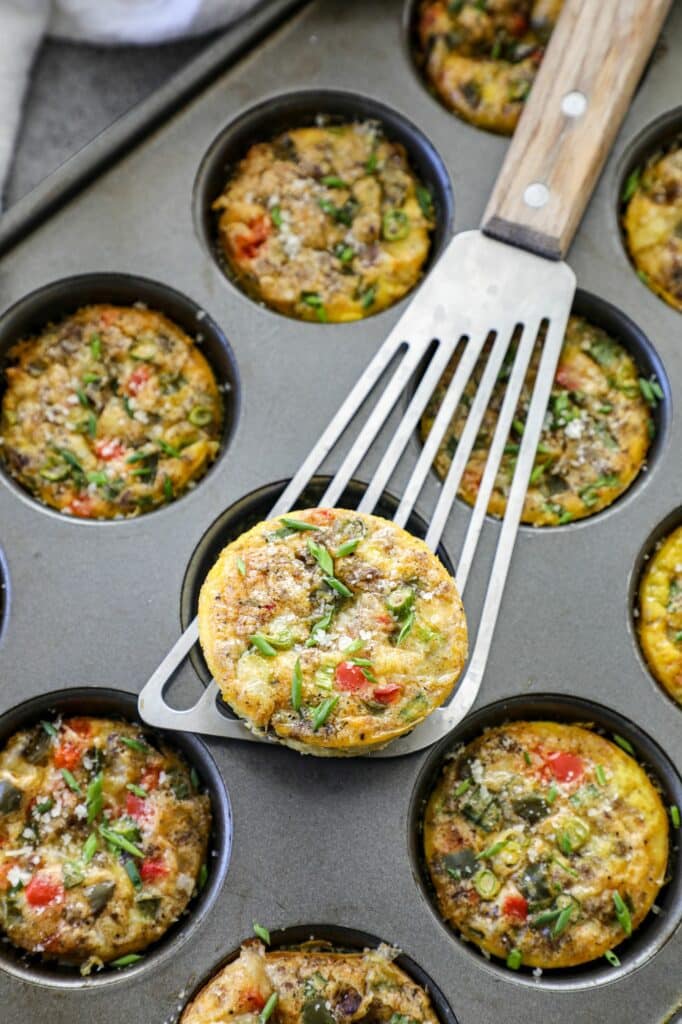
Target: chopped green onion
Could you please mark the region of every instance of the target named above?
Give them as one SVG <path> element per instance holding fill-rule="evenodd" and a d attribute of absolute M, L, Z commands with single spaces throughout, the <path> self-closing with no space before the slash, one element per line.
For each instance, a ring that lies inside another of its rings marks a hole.
<path fill-rule="evenodd" d="M 273 991 L 259 1015 L 260 1024 L 266 1024 L 266 1023 L 272 1014 L 278 1002 L 278 994 Z"/>
<path fill-rule="evenodd" d="M 287 528 L 296 532 L 315 531 L 319 530 L 319 526 L 303 521 L 286 516 L 282 516 L 279 521 Z"/>
<path fill-rule="evenodd" d="M 325 576 L 334 576 L 334 565 L 333 560 L 329 552 L 324 546 L 319 544 L 312 539 L 308 539 L 307 546 L 309 552 L 316 561 Z"/>
<path fill-rule="evenodd" d="M 334 248 L 334 255 L 339 259 L 342 264 L 346 264 L 351 262 L 355 255 L 355 251 L 352 246 L 340 243 Z"/>
<path fill-rule="evenodd" d="M 95 832 L 92 832 L 88 837 L 83 847 L 82 858 L 84 864 L 88 864 L 92 859 L 97 849 L 97 836 Z"/>
<path fill-rule="evenodd" d="M 399 647 L 407 637 L 411 631 L 415 621 L 415 614 L 414 609 L 410 609 L 399 633 L 396 643 Z"/>
<path fill-rule="evenodd" d="M 623 930 L 628 937 L 632 932 L 632 921 L 629 909 L 623 900 L 618 891 L 613 893 L 613 901 L 617 919 Z"/>
<path fill-rule="evenodd" d="M 560 911 L 552 930 L 552 937 L 555 938 L 559 937 L 566 929 L 570 923 L 575 908 L 575 904 L 571 903 Z"/>
<path fill-rule="evenodd" d="M 611 950 L 607 950 L 604 954 L 605 959 L 608 961 L 611 966 L 616 967 L 620 966 L 621 962 L 617 955 Z"/>
<path fill-rule="evenodd" d="M 637 190 L 640 182 L 642 171 L 640 167 L 636 168 L 629 174 L 623 187 L 621 198 L 624 203 L 629 201 Z"/>
<path fill-rule="evenodd" d="M 62 776 L 68 787 L 74 792 L 78 794 L 82 794 L 82 789 L 71 771 L 62 767 L 61 772 Z"/>
<path fill-rule="evenodd" d="M 125 837 L 116 831 L 104 825 L 100 825 L 98 829 L 99 833 L 106 841 L 132 855 L 140 858 L 144 858 L 144 853 L 134 844 Z"/>
<path fill-rule="evenodd" d="M 373 150 L 365 164 L 365 169 L 368 174 L 372 173 L 376 170 L 378 161 L 378 156 L 376 150 Z"/>
<path fill-rule="evenodd" d="M 506 839 L 500 840 L 492 844 L 478 854 L 478 858 L 482 860 L 491 858 L 501 851 L 507 844 L 511 840 Z"/>
<path fill-rule="evenodd" d="M 556 784 L 552 783 L 547 793 L 547 802 L 551 804 L 555 801 L 558 794 L 558 789 Z"/>
<path fill-rule="evenodd" d="M 329 188 L 347 188 L 350 186 L 339 177 L 335 175 L 328 175 L 321 178 L 321 184 Z"/>
<path fill-rule="evenodd" d="M 319 293 L 302 291 L 300 297 L 300 301 L 304 304 L 315 310 L 318 319 L 322 322 L 326 322 L 327 316 L 323 301 Z"/>
<path fill-rule="evenodd" d="M 189 422 L 195 426 L 202 427 L 207 425 L 212 421 L 213 417 L 212 410 L 208 407 L 200 405 L 195 405 L 190 411 L 188 416 Z"/>
<path fill-rule="evenodd" d="M 506 962 L 507 967 L 513 970 L 518 970 L 522 963 L 522 952 L 517 948 L 513 948 L 508 955 Z"/>
<path fill-rule="evenodd" d="M 376 297 L 376 287 L 373 285 L 369 285 L 359 296 L 359 300 L 363 309 L 369 309 L 374 304 Z"/>
<path fill-rule="evenodd" d="M 121 736 L 120 739 L 123 744 L 131 749 L 141 753 L 148 754 L 150 749 L 143 741 L 137 739 L 124 736 Z"/>
<path fill-rule="evenodd" d="M 98 772 L 88 785 L 86 798 L 87 814 L 87 820 L 88 824 L 92 824 L 96 817 L 101 813 L 103 806 L 103 772 Z"/>
<path fill-rule="evenodd" d="M 79 403 L 85 408 L 90 408 L 90 402 L 88 398 L 80 388 L 76 388 L 76 393 Z"/>
<path fill-rule="evenodd" d="M 595 775 L 599 784 L 603 787 L 606 783 L 606 775 L 604 769 L 602 765 L 597 765 L 595 768 Z"/>
<path fill-rule="evenodd" d="M 198 875 L 197 881 L 197 885 L 198 891 L 202 891 L 205 886 L 208 878 L 208 869 L 206 863 L 202 863 Z"/>
<path fill-rule="evenodd" d="M 679 829 L 681 821 L 680 816 L 680 811 L 677 805 L 672 804 L 669 809 L 671 822 L 674 828 Z"/>
<path fill-rule="evenodd" d="M 255 935 L 268 945 L 270 944 L 271 940 L 270 933 L 268 929 L 254 921 L 253 924 L 253 930 Z"/>
<path fill-rule="evenodd" d="M 276 205 L 271 208 L 270 212 L 270 216 L 273 224 L 278 228 L 282 227 L 283 220 L 280 205 Z"/>
<path fill-rule="evenodd" d="M 614 742 L 623 749 L 627 753 L 634 757 L 635 755 L 635 751 L 631 743 L 626 739 L 618 734 L 613 733 L 613 738 Z"/>
<path fill-rule="evenodd" d="M 101 376 L 97 374 L 88 372 L 83 374 L 82 379 L 84 384 L 96 383 L 101 380 Z"/>
<path fill-rule="evenodd" d="M 500 881 L 492 871 L 484 867 L 476 873 L 473 878 L 474 887 L 481 898 L 486 900 L 493 899 L 501 887 Z"/>
<path fill-rule="evenodd" d="M 237 569 L 240 575 L 244 577 L 246 573 L 246 567 L 243 558 L 239 555 L 236 560 Z"/>
<path fill-rule="evenodd" d="M 276 656 L 276 650 L 262 633 L 255 633 L 250 638 L 250 642 L 264 657 L 272 657 Z"/>
<path fill-rule="evenodd" d="M 312 725 L 313 731 L 317 731 L 322 725 L 326 723 L 327 719 L 339 700 L 339 695 L 327 698 L 319 705 L 315 709 L 312 720 Z"/>
<path fill-rule="evenodd" d="M 324 576 L 323 581 L 332 589 L 344 597 L 349 598 L 353 596 L 353 592 L 344 584 L 339 580 L 332 576 Z"/>
<path fill-rule="evenodd" d="M 524 749 L 523 753 L 524 761 L 526 765 L 530 765 L 532 764 L 532 760 L 530 755 L 527 750 L 526 752 Z"/>
<path fill-rule="evenodd" d="M 157 443 L 163 452 L 170 457 L 177 458 L 181 457 L 181 453 L 179 449 L 160 438 Z"/>
<path fill-rule="evenodd" d="M 302 697 L 302 673 L 301 669 L 300 658 L 297 658 L 295 664 L 292 676 L 291 689 L 291 701 L 293 709 L 297 712 L 300 710 Z"/>
<path fill-rule="evenodd" d="M 101 358 L 101 337 L 99 333 L 96 333 L 91 336 L 89 344 L 91 353 L 93 359 L 98 360 Z"/>
<path fill-rule="evenodd" d="M 313 624 L 310 636 L 305 644 L 306 647 L 310 647 L 314 646 L 318 643 L 320 634 L 328 630 L 333 618 L 333 609 L 315 623 Z"/>
<path fill-rule="evenodd" d="M 41 721 L 41 725 L 43 729 L 50 737 L 55 738 L 58 736 L 58 732 L 56 728 L 49 722 L 45 721 Z"/>
<path fill-rule="evenodd" d="M 358 637 L 347 646 L 343 650 L 344 657 L 350 655 L 360 651 L 366 646 L 366 641 L 365 641 Z"/>
<path fill-rule="evenodd" d="M 354 553 L 362 538 L 358 537 L 347 541 L 341 545 L 335 552 L 335 557 L 337 558 L 346 557 Z"/>
<path fill-rule="evenodd" d="M 174 496 L 174 491 L 172 479 L 165 473 L 163 483 L 164 496 L 167 501 L 171 501 Z"/>
<path fill-rule="evenodd" d="M 382 236 L 385 241 L 396 241 L 405 239 L 409 233 L 409 220 L 406 214 L 401 210 L 393 209 L 384 213 L 382 220 Z"/>
<path fill-rule="evenodd" d="M 416 188 L 416 196 L 420 207 L 423 214 L 427 220 L 432 220 L 434 215 L 433 199 L 429 190 L 425 186 L 419 185 Z"/>
<path fill-rule="evenodd" d="M 126 784 L 126 789 L 135 795 L 145 800 L 148 796 L 148 792 L 142 787 L 132 783 Z"/>
<path fill-rule="evenodd" d="M 110 966 L 119 968 L 128 966 L 138 962 L 143 958 L 140 954 L 131 953 L 110 962 Z"/>
<path fill-rule="evenodd" d="M 462 795 L 471 787 L 472 783 L 471 779 L 467 778 L 458 784 L 454 792 L 455 797 L 458 797 Z"/>
<path fill-rule="evenodd" d="M 540 913 L 532 919 L 531 926 L 535 928 L 540 928 L 557 920 L 561 912 L 561 909 L 549 909 L 551 910 L 546 910 Z"/>
<path fill-rule="evenodd" d="M 35 805 L 35 813 L 42 814 L 48 812 L 54 806 L 54 802 L 52 798 L 48 797 L 46 800 L 39 803 Z"/>
<path fill-rule="evenodd" d="M 133 860 L 127 860 L 124 865 L 124 868 L 132 884 L 136 889 L 142 887 L 142 878 Z"/>

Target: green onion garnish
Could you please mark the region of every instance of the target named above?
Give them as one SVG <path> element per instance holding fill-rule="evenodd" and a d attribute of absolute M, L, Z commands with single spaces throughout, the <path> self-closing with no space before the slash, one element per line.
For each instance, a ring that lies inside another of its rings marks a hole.
<path fill-rule="evenodd" d="M 415 614 L 414 609 L 410 609 L 399 633 L 396 643 L 399 647 L 411 631 L 415 620 Z"/>
<path fill-rule="evenodd" d="M 613 738 L 614 742 L 619 746 L 626 752 L 632 756 L 635 756 L 635 751 L 631 743 L 626 739 L 618 734 L 613 733 Z"/>
<path fill-rule="evenodd" d="M 295 664 L 292 676 L 291 689 L 291 701 L 293 709 L 297 712 L 300 710 L 302 697 L 302 673 L 301 669 L 300 658 L 297 658 Z"/>
<path fill-rule="evenodd" d="M 282 227 L 283 219 L 281 209 L 279 205 L 274 205 L 270 210 L 270 216 L 273 224 L 278 228 Z"/>
<path fill-rule="evenodd" d="M 623 203 L 625 203 L 629 201 L 637 190 L 640 180 L 642 171 L 641 168 L 635 168 L 628 176 L 624 185 L 621 197 Z"/>
<path fill-rule="evenodd" d="M 606 775 L 604 769 L 600 764 L 595 767 L 595 775 L 599 784 L 603 787 L 606 783 Z"/>
<path fill-rule="evenodd" d="M 620 961 L 617 955 L 611 950 L 607 950 L 604 954 L 605 959 L 608 961 L 611 966 L 616 967 L 620 966 Z"/>
<path fill-rule="evenodd" d="M 325 576 L 334 577 L 334 565 L 333 560 L 329 552 L 324 546 L 319 544 L 310 538 L 307 543 L 308 550 L 316 561 Z"/>
<path fill-rule="evenodd" d="M 327 720 L 330 714 L 340 699 L 338 693 L 337 695 L 327 698 L 319 705 L 315 709 L 312 720 L 312 725 L 313 731 L 317 731 Z"/>
<path fill-rule="evenodd" d="M 206 863 L 202 863 L 198 875 L 197 882 L 197 886 L 199 892 L 204 888 L 208 878 L 208 869 Z"/>
<path fill-rule="evenodd" d="M 551 804 L 555 801 L 558 794 L 558 789 L 556 785 L 552 783 L 547 793 L 546 799 L 549 804 Z"/>
<path fill-rule="evenodd" d="M 672 804 L 669 809 L 671 822 L 674 828 L 679 829 L 681 821 L 680 816 L 680 811 L 677 805 Z"/>
<path fill-rule="evenodd" d="M 87 820 L 88 824 L 92 824 L 95 819 L 100 813 L 103 807 L 103 773 L 99 772 L 88 784 L 86 797 L 87 815 Z"/>
<path fill-rule="evenodd" d="M 532 919 L 531 924 L 532 927 L 539 928 L 556 921 L 561 913 L 561 909 L 550 909 L 542 912 Z"/>
<path fill-rule="evenodd" d="M 315 646 L 319 640 L 319 634 L 327 631 L 328 630 L 333 618 L 333 609 L 315 623 L 313 624 L 310 636 L 306 642 L 305 646 L 310 647 Z"/>
<path fill-rule="evenodd" d="M 513 970 L 518 970 L 522 963 L 522 953 L 518 948 L 514 948 L 509 952 L 506 962 L 507 967 Z"/>
<path fill-rule="evenodd" d="M 632 932 L 632 922 L 630 912 L 627 906 L 620 895 L 618 891 L 613 893 L 613 901 L 617 919 L 623 930 L 628 937 Z"/>
<path fill-rule="evenodd" d="M 124 868 L 132 884 L 136 888 L 142 888 L 142 881 L 141 876 L 133 860 L 127 860 L 124 865 Z"/>
<path fill-rule="evenodd" d="M 342 544 L 335 552 L 335 557 L 338 558 L 345 557 L 354 553 L 360 542 L 361 538 L 354 538 Z"/>
<path fill-rule="evenodd" d="M 556 938 L 562 934 L 568 926 L 572 917 L 574 909 L 574 904 L 570 904 L 561 910 L 552 929 L 552 937 Z"/>
<path fill-rule="evenodd" d="M 43 729 L 50 737 L 55 738 L 58 736 L 58 732 L 56 728 L 49 722 L 45 721 L 41 721 L 41 725 Z"/>
<path fill-rule="evenodd" d="M 268 641 L 262 633 L 255 633 L 250 638 L 250 643 L 258 650 L 260 654 L 266 657 L 272 657 L 276 656 L 276 650 Z"/>
<path fill-rule="evenodd" d="M 174 496 L 174 491 L 172 479 L 167 475 L 164 475 L 163 486 L 164 496 L 167 501 L 171 501 Z"/>
<path fill-rule="evenodd" d="M 344 597 L 349 598 L 353 596 L 353 592 L 343 583 L 339 580 L 332 576 L 324 576 L 323 581 L 332 589 Z"/>
<path fill-rule="evenodd" d="M 244 577 L 246 573 L 246 567 L 243 559 L 239 555 L 236 560 L 237 569 L 240 575 Z"/>
<path fill-rule="evenodd" d="M 99 360 L 101 356 L 101 337 L 97 332 L 91 336 L 89 344 L 92 357 L 96 360 Z"/>
<path fill-rule="evenodd" d="M 87 864 L 92 860 L 97 848 L 97 835 L 93 831 L 88 837 L 83 847 L 82 856 L 83 863 Z"/>
<path fill-rule="evenodd" d="M 118 968 L 129 966 L 139 961 L 143 958 L 140 954 L 131 953 L 110 962 L 110 966 Z"/>
<path fill-rule="evenodd" d="M 506 846 L 510 840 L 506 839 L 504 840 L 500 840 L 492 844 L 478 854 L 478 859 L 487 859 L 491 858 L 501 851 Z"/>
<path fill-rule="evenodd" d="M 523 753 L 524 761 L 526 765 L 530 765 L 532 764 L 532 760 L 530 755 L 527 750 L 526 752 L 524 749 Z"/>
<path fill-rule="evenodd" d="M 330 188 L 349 188 L 348 184 L 339 177 L 335 175 L 328 175 L 321 178 L 321 184 Z"/>
<path fill-rule="evenodd" d="M 143 799 L 147 799 L 148 795 L 147 791 L 142 787 L 132 783 L 126 784 L 126 789 L 135 795 Z"/>
<path fill-rule="evenodd" d="M 313 531 L 317 531 L 320 527 L 317 525 L 289 517 L 283 515 L 279 520 L 284 526 L 296 532 Z"/>
<path fill-rule="evenodd" d="M 471 779 L 467 778 L 458 784 L 454 792 L 455 797 L 458 797 L 462 795 L 471 787 L 472 783 Z"/>
<path fill-rule="evenodd" d="M 176 447 L 170 444 L 163 439 L 159 439 L 157 443 L 162 451 L 167 455 L 174 458 L 179 458 L 181 454 L 180 450 Z"/>
<path fill-rule="evenodd" d="M 114 830 L 101 824 L 98 829 L 99 833 L 106 841 L 132 855 L 140 858 L 144 858 L 144 853 L 135 845 L 123 836 Z"/>
<path fill-rule="evenodd" d="M 268 929 L 254 921 L 253 924 L 253 930 L 255 935 L 268 945 L 270 944 L 271 940 L 270 933 Z"/>
<path fill-rule="evenodd" d="M 137 739 L 124 736 L 121 736 L 120 739 L 123 744 L 131 749 L 144 754 L 148 754 L 150 748 L 142 741 Z"/>
<path fill-rule="evenodd" d="M 265 1024 L 272 1014 L 278 1002 L 278 994 L 273 991 L 259 1015 L 260 1024 Z"/>
<path fill-rule="evenodd" d="M 68 787 L 74 792 L 78 794 L 82 794 L 82 789 L 71 771 L 62 767 L 61 772 L 62 776 Z"/>

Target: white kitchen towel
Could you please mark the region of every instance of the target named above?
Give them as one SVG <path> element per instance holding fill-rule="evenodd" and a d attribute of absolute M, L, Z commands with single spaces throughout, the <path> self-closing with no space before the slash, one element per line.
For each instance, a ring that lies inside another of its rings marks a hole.
<path fill-rule="evenodd" d="M 261 0 L 0 0 L 0 204 L 20 121 L 22 106 L 36 52 L 46 32 L 62 38 L 105 45 L 126 44 L 140 45 L 164 42 L 217 29 L 227 24 L 258 4 Z"/>

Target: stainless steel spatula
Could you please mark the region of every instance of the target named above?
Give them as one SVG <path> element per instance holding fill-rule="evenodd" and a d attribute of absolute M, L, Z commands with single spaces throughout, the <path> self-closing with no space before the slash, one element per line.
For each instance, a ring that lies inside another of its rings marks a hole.
<path fill-rule="evenodd" d="M 487 362 L 454 457 L 433 512 L 426 540 L 436 550 L 492 391 L 514 335 L 516 351 L 484 473 L 458 561 L 456 576 L 460 592 L 464 593 L 499 466 L 530 359 L 542 328 L 545 340 L 479 624 L 466 673 L 449 705 L 436 711 L 413 731 L 374 756 L 394 756 L 421 749 L 441 738 L 471 707 L 482 681 L 536 451 L 575 290 L 575 274 L 562 262 L 670 4 L 670 0 L 566 0 L 529 100 L 514 137 L 483 218 L 482 230 L 456 236 L 272 509 L 271 517 L 288 511 L 370 397 L 375 402 L 319 504 L 335 506 L 436 338 L 436 349 L 358 507 L 363 512 L 373 512 L 393 474 L 445 367 L 458 348 L 461 358 L 422 450 L 415 463 L 394 520 L 405 525 L 421 492 L 431 464 L 476 363 L 489 342 Z M 248 740 L 256 739 L 242 723 L 219 712 L 217 685 L 213 681 L 193 708 L 178 711 L 164 701 L 164 688 L 198 639 L 198 626 L 195 618 L 139 694 L 140 716 L 151 725 Z M 393 374 L 378 399 L 377 385 L 390 369 Z"/>

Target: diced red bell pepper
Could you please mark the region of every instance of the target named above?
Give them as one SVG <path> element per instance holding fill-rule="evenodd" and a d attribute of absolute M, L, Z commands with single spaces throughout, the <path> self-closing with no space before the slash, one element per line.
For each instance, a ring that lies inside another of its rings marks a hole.
<path fill-rule="evenodd" d="M 373 695 L 374 699 L 379 702 L 387 705 L 392 703 L 397 700 L 402 691 L 402 687 L 397 684 L 385 684 L 385 685 L 375 688 Z"/>
<path fill-rule="evenodd" d="M 33 906 L 45 906 L 51 903 L 57 902 L 61 902 L 64 893 L 63 886 L 48 875 L 44 875 L 36 874 L 27 885 L 25 891 L 26 901 Z"/>
<path fill-rule="evenodd" d="M 92 727 L 89 719 L 80 717 L 75 717 L 64 722 L 65 726 L 78 735 L 82 737 L 86 737 L 90 735 Z"/>
<path fill-rule="evenodd" d="M 95 504 L 92 498 L 88 494 L 75 496 L 68 507 L 71 513 L 76 516 L 82 518 L 90 518 L 94 515 L 95 509 Z"/>
<path fill-rule="evenodd" d="M 240 1011 L 245 1012 L 258 1013 L 265 1007 L 266 999 L 257 989 L 247 989 L 240 994 L 239 1003 L 239 1007 Z"/>
<path fill-rule="evenodd" d="M 63 741 L 57 748 L 54 755 L 54 763 L 57 768 L 64 768 L 72 771 L 80 762 L 83 751 L 81 745 L 68 741 Z"/>
<path fill-rule="evenodd" d="M 160 770 L 159 766 L 149 766 L 144 771 L 141 777 L 141 786 L 149 792 L 157 788 L 159 782 Z"/>
<path fill-rule="evenodd" d="M 96 441 L 94 446 L 95 452 L 99 458 L 105 461 L 109 461 L 113 459 L 118 458 L 125 454 L 126 448 L 117 438 L 103 438 Z"/>
<path fill-rule="evenodd" d="M 503 903 L 503 911 L 505 915 L 509 916 L 521 921 L 526 921 L 528 913 L 528 904 L 525 898 L 519 893 L 512 893 L 507 896 Z"/>
<path fill-rule="evenodd" d="M 126 813 L 131 817 L 137 819 L 145 817 L 150 813 L 150 809 L 145 798 L 140 797 L 132 793 L 128 792 L 126 795 Z"/>
<path fill-rule="evenodd" d="M 146 383 L 147 383 L 151 376 L 151 370 L 145 365 L 140 365 L 134 370 L 128 379 L 125 385 L 125 389 L 128 395 L 135 397 Z"/>
<path fill-rule="evenodd" d="M 550 768 L 552 774 L 555 779 L 560 782 L 570 782 L 579 781 L 582 777 L 584 773 L 584 763 L 581 757 L 567 752 L 554 752 L 547 755 L 545 759 Z"/>
<path fill-rule="evenodd" d="M 102 310 L 100 317 L 100 321 L 103 326 L 109 326 L 117 321 L 120 315 L 120 311 L 113 307 Z"/>
<path fill-rule="evenodd" d="M 315 509 L 308 513 L 307 517 L 307 521 L 317 524 L 318 523 L 329 523 L 334 517 L 332 510 L 323 508 Z"/>
<path fill-rule="evenodd" d="M 368 682 L 360 666 L 355 665 L 347 661 L 343 661 L 337 666 L 335 674 L 335 683 L 337 689 L 345 692 L 356 692 L 362 689 L 366 688 Z"/>
<path fill-rule="evenodd" d="M 262 215 L 249 223 L 239 235 L 235 237 L 234 244 L 237 258 L 241 260 L 246 259 L 250 260 L 256 257 L 261 247 L 270 235 L 272 231 L 272 222 L 269 216 Z"/>
<path fill-rule="evenodd" d="M 144 882 L 152 882 L 167 875 L 169 871 L 162 858 L 148 858 L 142 861 L 140 868 L 140 876 Z"/>
<path fill-rule="evenodd" d="M 516 38 L 521 36 L 528 30 L 528 18 L 523 14 L 519 12 L 511 14 L 507 27 L 510 34 Z"/>
<path fill-rule="evenodd" d="M 556 371 L 555 380 L 561 387 L 571 391 L 581 390 L 584 381 L 576 371 L 575 367 L 567 366 L 564 364 L 560 364 Z"/>

